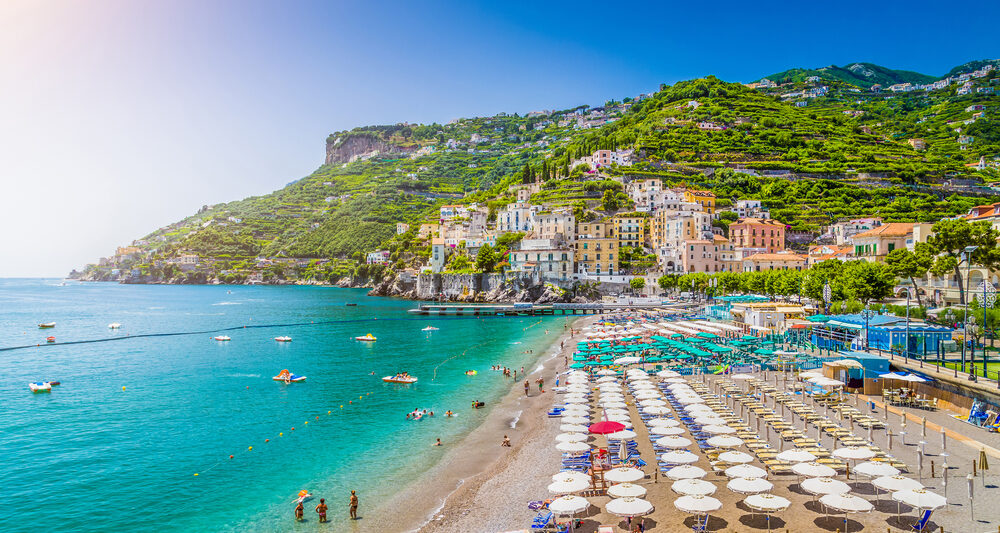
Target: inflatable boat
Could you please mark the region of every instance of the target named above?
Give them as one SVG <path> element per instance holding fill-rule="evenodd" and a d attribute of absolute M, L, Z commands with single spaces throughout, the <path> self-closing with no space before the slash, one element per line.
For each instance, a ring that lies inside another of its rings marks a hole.
<path fill-rule="evenodd" d="M 357 341 L 373 342 L 377 340 L 375 336 L 370 333 L 369 333 L 364 336 L 360 336 L 353 338 Z"/>
<path fill-rule="evenodd" d="M 398 374 L 394 376 L 387 376 L 382 378 L 383 382 L 394 383 L 407 384 L 411 384 L 417 382 L 417 378 L 415 377 L 403 374 Z"/>
<path fill-rule="evenodd" d="M 278 342 L 291 342 L 292 338 L 289 336 L 278 336 L 280 337 L 275 337 L 274 340 Z"/>
<path fill-rule="evenodd" d="M 28 384 L 29 388 L 32 392 L 51 392 L 52 386 L 50 382 L 34 382 Z"/>
<path fill-rule="evenodd" d="M 284 368 L 280 373 L 272 378 L 272 379 L 276 381 L 291 382 L 301 382 L 306 380 L 306 376 L 300 376 L 290 373 L 290 371 Z"/>

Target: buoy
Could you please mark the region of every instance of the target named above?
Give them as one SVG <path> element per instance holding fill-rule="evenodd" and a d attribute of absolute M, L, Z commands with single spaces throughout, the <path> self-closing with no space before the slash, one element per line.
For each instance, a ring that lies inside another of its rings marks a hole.
<path fill-rule="evenodd" d="M 332 412 L 333 411 L 328 411 L 328 415 L 330 415 Z"/>
<path fill-rule="evenodd" d="M 196 476 L 200 475 L 197 473 L 192 474 L 195 476 Z"/>
<path fill-rule="evenodd" d="M 296 429 L 293 427 L 290 429 L 293 431 Z"/>
<path fill-rule="evenodd" d="M 269 442 L 269 439 L 265 439 L 265 443 Z"/>
<path fill-rule="evenodd" d="M 283 432 L 280 432 L 279 434 L 279 438 L 281 436 L 283 436 Z"/>
<path fill-rule="evenodd" d="M 122 391 L 125 391 L 126 390 L 126 386 L 122 386 Z"/>
<path fill-rule="evenodd" d="M 363 396 L 359 396 L 359 400 L 364 398 L 363 397 Z"/>
<path fill-rule="evenodd" d="M 341 410 L 344 406 L 342 405 L 340 405 Z"/>
<path fill-rule="evenodd" d="M 354 401 L 349 401 L 349 404 L 352 404 L 353 402 Z"/>
<path fill-rule="evenodd" d="M 305 421 L 304 424 L 306 425 L 310 422 L 307 421 Z"/>
<path fill-rule="evenodd" d="M 252 451 L 253 447 L 251 446 L 249 446 L 248 449 L 248 451 Z"/>
<path fill-rule="evenodd" d="M 230 455 L 229 458 L 232 459 L 235 457 L 232 455 Z"/>

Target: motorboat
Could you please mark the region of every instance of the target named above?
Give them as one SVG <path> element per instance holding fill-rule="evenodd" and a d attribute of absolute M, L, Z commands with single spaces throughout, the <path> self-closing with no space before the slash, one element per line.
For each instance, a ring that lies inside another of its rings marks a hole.
<path fill-rule="evenodd" d="M 228 336 L 220 335 L 221 336 L 217 336 L 213 337 L 213 340 L 220 341 L 229 341 L 232 339 Z"/>
<path fill-rule="evenodd" d="M 383 382 L 394 383 L 407 384 L 411 384 L 417 382 L 417 378 L 409 375 L 405 373 L 401 373 L 393 376 L 387 376 L 382 378 Z"/>
<path fill-rule="evenodd" d="M 33 382 L 28 384 L 29 388 L 32 392 L 51 392 L 52 386 L 50 382 Z"/>
<path fill-rule="evenodd" d="M 440 329 L 439 328 L 431 326 L 428 326 L 420 330 L 426 332 L 437 331 Z"/>
<path fill-rule="evenodd" d="M 50 336 L 46 338 L 46 342 L 49 343 L 54 343 L 56 342 L 56 338 L 54 336 Z"/>
<path fill-rule="evenodd" d="M 112 323 L 108 325 L 109 330 L 110 329 L 117 329 L 121 328 L 121 324 L 119 323 Z"/>
<path fill-rule="evenodd" d="M 38 328 L 43 329 L 48 329 L 53 328 L 57 325 L 56 324 L 55 322 L 50 322 L 46 323 L 42 323 L 38 324 Z"/>
<path fill-rule="evenodd" d="M 306 376 L 300 376 L 290 373 L 290 371 L 284 368 L 280 373 L 272 378 L 273 380 L 278 381 L 282 381 L 287 383 L 296 382 L 301 382 L 306 380 Z"/>
<path fill-rule="evenodd" d="M 354 307 L 358 305 L 357 303 L 352 303 L 348 302 L 350 303 L 345 303 L 345 307 L 346 306 Z"/>
<path fill-rule="evenodd" d="M 274 338 L 275 341 L 282 342 L 291 342 L 292 338 L 289 336 L 279 336 Z"/>
<path fill-rule="evenodd" d="M 370 333 L 369 333 L 364 336 L 359 336 L 354 338 L 356 341 L 373 342 L 377 340 L 375 336 Z"/>

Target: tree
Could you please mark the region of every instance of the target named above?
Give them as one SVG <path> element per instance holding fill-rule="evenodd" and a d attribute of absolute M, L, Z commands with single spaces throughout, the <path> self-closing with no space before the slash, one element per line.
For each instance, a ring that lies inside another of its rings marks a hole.
<path fill-rule="evenodd" d="M 890 296 L 894 285 L 895 276 L 891 270 L 884 264 L 861 261 L 854 261 L 846 267 L 843 277 L 843 285 L 848 295 L 864 304 Z"/>
<path fill-rule="evenodd" d="M 635 277 L 630 280 L 629 284 L 631 288 L 634 292 L 640 292 L 645 287 L 646 283 L 645 279 L 641 277 Z"/>
<path fill-rule="evenodd" d="M 997 240 L 1000 236 L 1000 231 L 993 229 L 988 221 L 970 223 L 963 219 L 946 219 L 935 223 L 932 228 L 933 234 L 927 239 L 934 253 L 949 256 L 955 259 L 953 271 L 959 286 L 960 303 L 965 303 L 965 289 L 959 263 L 966 247 L 973 246 L 978 247 L 971 255 L 970 264 L 974 263 L 989 269 L 993 269 L 1000 266 L 1000 251 L 997 247 Z"/>
<path fill-rule="evenodd" d="M 926 243 L 918 243 L 913 253 L 904 248 L 892 251 L 886 256 L 885 264 L 896 277 L 908 280 L 915 292 L 918 307 L 923 307 L 915 279 L 925 277 L 934 260 L 931 246 Z"/>
<path fill-rule="evenodd" d="M 493 272 L 496 266 L 498 258 L 492 246 L 485 242 L 480 248 L 477 254 L 475 267 L 482 272 L 488 273 Z"/>
<path fill-rule="evenodd" d="M 666 274 L 657 279 L 657 283 L 660 288 L 665 292 L 669 290 L 677 287 L 678 280 L 677 276 L 673 275 Z"/>

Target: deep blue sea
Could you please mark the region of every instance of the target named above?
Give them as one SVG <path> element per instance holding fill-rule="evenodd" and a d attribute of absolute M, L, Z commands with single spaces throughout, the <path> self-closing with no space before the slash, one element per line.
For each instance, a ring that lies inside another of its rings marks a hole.
<path fill-rule="evenodd" d="M 0 352 L 0 530 L 115 531 L 343 531 L 346 524 L 339 520 L 350 489 L 357 489 L 364 505 L 392 494 L 432 465 L 444 450 L 428 445 L 438 438 L 453 443 L 481 422 L 489 410 L 469 410 L 473 398 L 492 404 L 512 386 L 489 368 L 496 363 L 518 368 L 532 363 L 538 354 L 524 354 L 529 347 L 539 352 L 564 322 L 554 318 L 438 319 L 406 315 L 415 302 L 366 296 L 364 290 L 305 287 L 226 286 L 152 286 L 0 279 L 0 348 L 41 343 L 52 334 L 56 345 Z M 333 500 L 330 525 L 318 525 L 312 510 L 318 499 L 307 502 L 306 524 L 292 523 L 293 500 L 301 488 Z M 227 332 L 230 342 L 213 341 L 210 334 L 132 338 L 111 342 L 59 345 L 71 341 L 296 322 L 307 325 L 243 329 Z M 415 386 L 385 384 L 380 377 L 404 370 L 420 378 Z M 284 384 L 270 379 L 285 368 L 308 379 L 303 383 Z M 62 381 L 51 393 L 30 393 L 28 381 Z M 436 417 L 407 422 L 405 414 L 415 408 L 434 410 Z M 352 337 L 373 333 L 378 342 L 361 344 Z M 293 337 L 289 344 L 273 341 L 279 334 Z M 57 322 L 55 329 L 39 330 L 41 322 Z M 420 332 L 427 324 L 441 328 L 433 333 Z M 449 420 L 442 415 L 450 408 L 458 414 Z M 120 330 L 107 329 L 112 321 L 123 324 Z"/>

